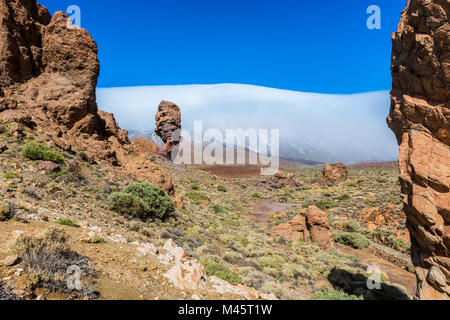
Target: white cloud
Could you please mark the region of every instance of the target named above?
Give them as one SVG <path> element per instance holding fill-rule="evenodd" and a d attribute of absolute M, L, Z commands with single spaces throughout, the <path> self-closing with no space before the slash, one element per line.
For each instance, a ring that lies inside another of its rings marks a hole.
<path fill-rule="evenodd" d="M 387 161 L 396 159 L 398 150 L 394 135 L 387 126 L 385 119 L 389 111 L 389 92 L 383 91 L 350 95 L 332 95 L 296 92 L 248 85 L 230 84 L 217 85 L 192 85 L 110 88 L 99 88 L 96 93 L 100 109 L 114 113 L 121 127 L 134 130 L 147 131 L 153 130 L 155 123 L 154 117 L 161 99 L 172 101 L 181 107 L 183 126 L 191 131 L 195 120 L 202 120 L 207 128 L 231 129 L 235 128 L 280 129 L 280 147 L 282 156 L 307 160 L 328 162 L 339 161 L 349 162 L 366 161 Z"/>

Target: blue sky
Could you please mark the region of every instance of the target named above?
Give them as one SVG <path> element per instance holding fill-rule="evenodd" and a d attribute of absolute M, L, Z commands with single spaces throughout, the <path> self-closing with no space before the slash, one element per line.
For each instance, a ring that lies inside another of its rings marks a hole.
<path fill-rule="evenodd" d="M 395 29 L 407 0 L 270 0 L 191 0 L 187 1 L 161 0 L 157 1 L 149 0 L 39 0 L 53 13 L 59 10 L 65 11 L 69 5 L 76 4 L 82 9 L 82 26 L 90 32 L 98 44 L 101 69 L 98 87 L 111 87 L 155 85 L 231 83 L 250 84 L 291 90 L 324 93 L 355 93 L 391 89 L 390 66 L 391 34 Z M 382 30 L 370 30 L 366 27 L 367 7 L 374 4 L 382 9 Z"/>

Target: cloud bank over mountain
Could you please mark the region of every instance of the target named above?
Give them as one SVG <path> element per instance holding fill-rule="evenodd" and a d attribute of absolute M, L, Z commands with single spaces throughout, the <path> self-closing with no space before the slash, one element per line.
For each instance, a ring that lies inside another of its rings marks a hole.
<path fill-rule="evenodd" d="M 225 129 L 280 129 L 280 155 L 285 158 L 325 162 L 342 161 L 348 163 L 367 161 L 391 161 L 397 159 L 398 147 L 394 136 L 387 126 L 385 119 L 390 109 L 389 91 L 383 91 L 350 95 L 334 95 L 298 92 L 247 85 L 231 84 L 219 84 L 217 85 L 194 85 L 106 88 L 97 88 L 97 98 L 100 109 L 113 113 L 121 127 L 131 130 L 150 131 L 154 129 L 155 123 L 154 117 L 161 99 L 172 101 L 181 107 L 183 127 L 192 132 L 194 121 L 203 120 L 204 129 L 217 128 L 223 131 L 225 136 Z"/>

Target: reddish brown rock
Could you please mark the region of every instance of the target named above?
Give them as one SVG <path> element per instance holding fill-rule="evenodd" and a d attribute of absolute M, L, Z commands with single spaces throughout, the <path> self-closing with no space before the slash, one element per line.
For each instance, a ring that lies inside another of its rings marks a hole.
<path fill-rule="evenodd" d="M 159 150 L 158 146 L 154 143 L 146 139 L 142 138 L 134 138 L 132 142 L 133 146 L 140 152 L 144 154 L 149 154 L 154 155 L 158 154 Z"/>
<path fill-rule="evenodd" d="M 305 241 L 309 241 L 311 237 L 310 238 L 310 233 L 306 225 L 306 217 L 302 214 L 298 214 L 300 215 L 295 216 L 292 220 L 287 223 L 281 224 L 274 228 L 275 233 L 279 236 L 285 239 L 285 240 L 295 242 L 301 239 Z"/>
<path fill-rule="evenodd" d="M 6 122 L 16 122 L 33 128 L 45 133 L 60 148 L 66 151 L 81 151 L 85 160 L 113 166 L 126 175 L 134 176 L 136 180 L 156 183 L 173 194 L 173 186 L 171 180 L 161 168 L 147 159 L 129 140 L 127 131 L 120 129 L 112 114 L 98 110 L 96 102 L 96 86 L 99 73 L 98 48 L 88 31 L 81 28 L 71 28 L 68 24 L 68 17 L 64 12 L 57 12 L 52 18 L 45 8 L 37 4 L 35 0 L 0 0 L 0 87 L 0 120 Z"/>
<path fill-rule="evenodd" d="M 155 131 L 158 136 L 162 139 L 165 144 L 161 151 L 159 153 L 167 158 L 171 158 L 171 153 L 175 147 L 179 143 L 173 139 L 172 139 L 174 132 L 181 129 L 181 112 L 179 107 L 175 104 L 171 102 L 166 101 L 162 101 L 158 107 L 158 111 L 155 118 L 156 122 L 156 127 Z"/>
<path fill-rule="evenodd" d="M 318 208 L 314 206 L 311 206 L 307 209 L 306 214 L 301 213 L 293 218 L 292 220 L 287 223 L 282 224 L 274 228 L 275 234 L 288 241 L 294 242 L 301 239 L 307 242 L 311 242 L 316 244 L 323 250 L 330 250 L 333 246 L 329 230 L 330 228 L 328 218 L 326 214 Z"/>
<path fill-rule="evenodd" d="M 331 239 L 329 230 L 330 228 L 329 224 L 328 217 L 325 213 L 318 208 L 314 206 L 310 206 L 307 210 L 306 217 L 307 226 L 310 232 L 311 237 L 311 241 L 319 246 L 322 250 L 327 250 L 331 249 L 333 245 Z"/>
<path fill-rule="evenodd" d="M 448 0 L 410 0 L 402 15 L 397 32 L 393 34 L 392 72 L 393 84 L 391 110 L 387 122 L 396 135 L 400 148 L 399 164 L 400 168 L 400 180 L 404 197 L 404 211 L 407 217 L 407 226 L 411 235 L 411 243 L 412 259 L 416 269 L 418 285 L 416 297 L 420 299 L 450 299 L 450 236 L 449 232 L 450 218 L 450 39 L 450 4 Z"/>
<path fill-rule="evenodd" d="M 322 173 L 322 177 L 319 180 L 320 183 L 325 184 L 331 186 L 343 181 L 347 181 L 348 174 L 347 170 L 344 164 L 342 163 L 338 163 L 336 164 L 325 164 L 324 169 Z"/>
<path fill-rule="evenodd" d="M 37 161 L 37 168 L 42 171 L 45 171 L 45 173 L 50 174 L 56 172 L 60 170 L 60 165 L 50 161 Z"/>

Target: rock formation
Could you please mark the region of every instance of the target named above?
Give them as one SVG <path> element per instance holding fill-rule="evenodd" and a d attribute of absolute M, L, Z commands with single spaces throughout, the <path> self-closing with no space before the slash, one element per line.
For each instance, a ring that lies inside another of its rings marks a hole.
<path fill-rule="evenodd" d="M 162 139 L 165 144 L 159 154 L 171 159 L 171 153 L 175 147 L 178 143 L 178 141 L 173 141 L 176 139 L 172 139 L 174 132 L 181 129 L 181 112 L 179 107 L 175 104 L 171 102 L 166 101 L 162 101 L 158 107 L 158 111 L 155 118 L 156 122 L 156 127 L 155 131 L 158 136 Z"/>
<path fill-rule="evenodd" d="M 449 0 L 409 0 L 398 27 L 397 32 L 393 34 L 392 73 L 393 82 L 391 110 L 388 119 L 389 127 L 395 132 L 400 148 L 399 164 L 400 168 L 400 179 L 404 200 L 404 211 L 407 217 L 407 226 L 411 235 L 412 249 L 412 259 L 416 269 L 418 285 L 417 299 L 450 299 L 450 125 L 450 4 Z"/>
<path fill-rule="evenodd" d="M 326 214 L 318 208 L 314 206 L 310 206 L 305 213 L 301 213 L 288 222 L 280 225 L 274 228 L 275 234 L 289 241 L 297 241 L 302 239 L 306 242 L 311 242 L 316 244 L 323 250 L 329 250 L 333 246 L 329 230 L 330 228 L 328 218 Z"/>
<path fill-rule="evenodd" d="M 72 27 L 66 14 L 58 11 L 52 18 L 46 9 L 32 0 L 0 0 L 0 98 L 0 121 L 21 124 L 41 131 L 48 140 L 67 152 L 81 152 L 88 162 L 102 162 L 112 165 L 141 181 L 154 182 L 172 193 L 174 187 L 167 175 L 155 164 L 150 161 L 132 145 L 128 139 L 128 132 L 120 129 L 112 114 L 98 110 L 95 93 L 99 71 L 99 62 L 97 56 L 97 45 L 86 30 Z"/>
<path fill-rule="evenodd" d="M 344 164 L 342 163 L 338 163 L 336 164 L 325 164 L 322 176 L 319 180 L 320 183 L 325 184 L 331 186 L 343 181 L 347 181 L 348 174 L 347 170 Z"/>
<path fill-rule="evenodd" d="M 152 155 L 155 155 L 159 153 L 159 149 L 157 145 L 155 143 L 148 140 L 144 138 L 139 137 L 132 140 L 132 143 L 136 148 L 139 152 Z"/>

